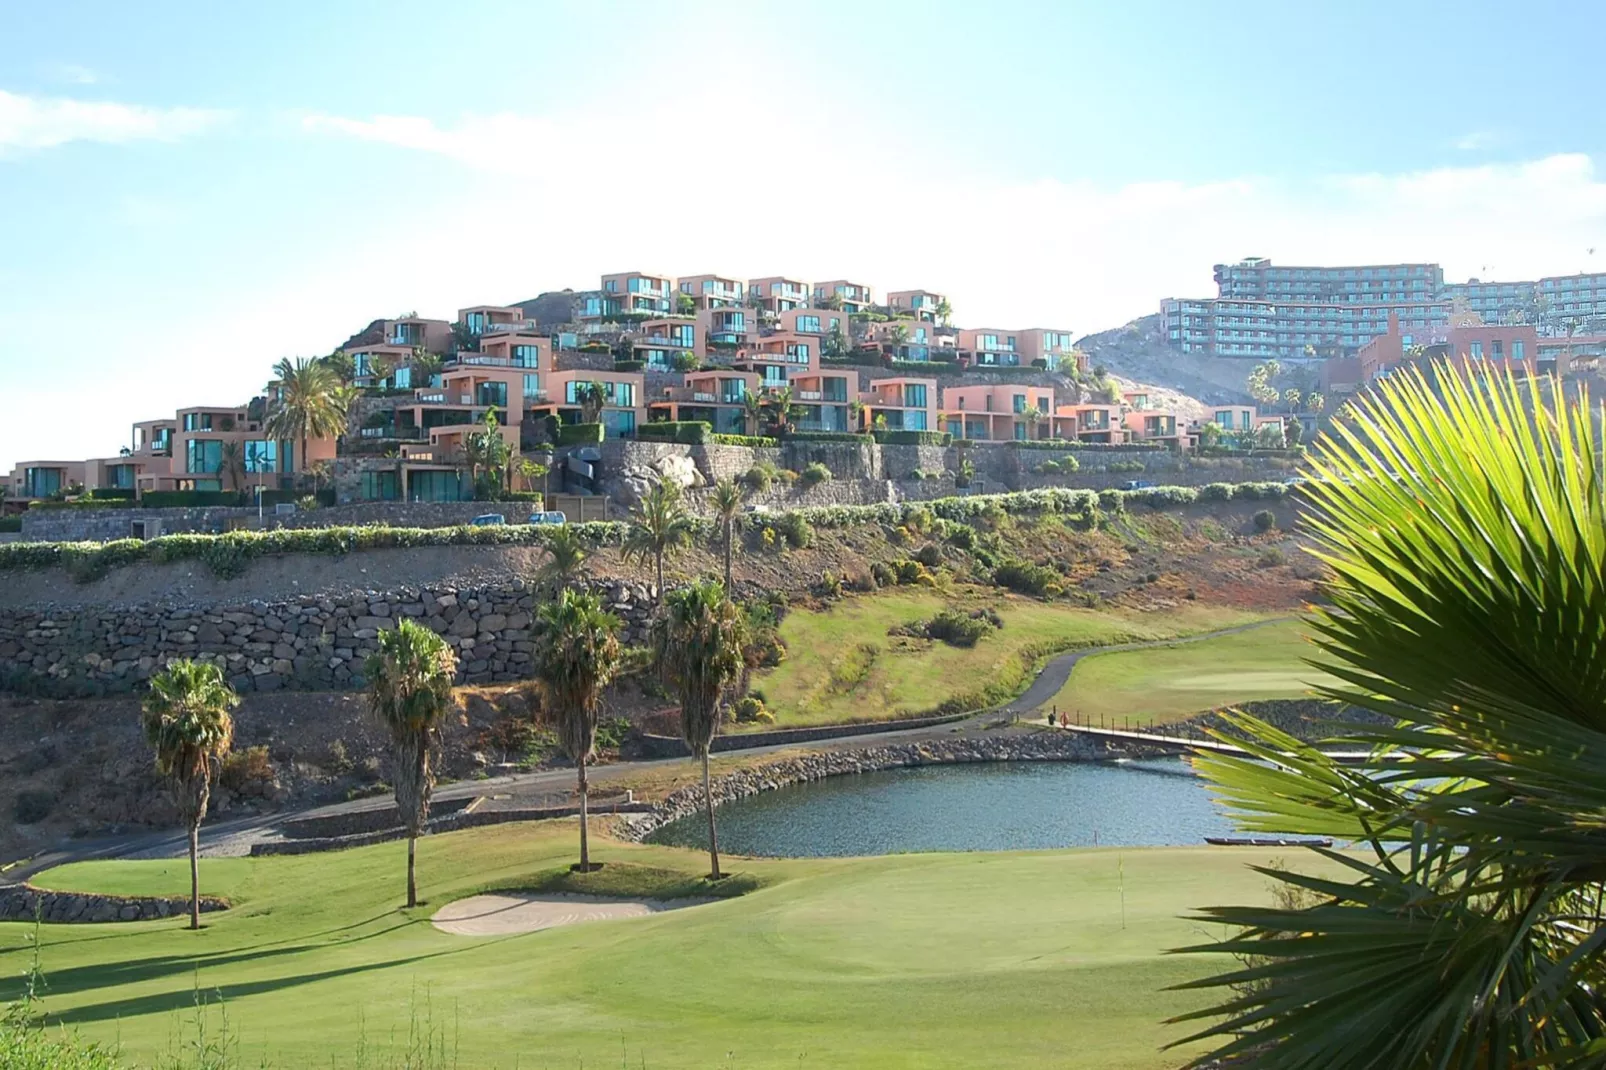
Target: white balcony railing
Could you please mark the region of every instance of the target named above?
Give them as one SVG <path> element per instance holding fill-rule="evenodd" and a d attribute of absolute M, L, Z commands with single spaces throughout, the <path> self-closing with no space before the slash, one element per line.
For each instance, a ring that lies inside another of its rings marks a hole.
<path fill-rule="evenodd" d="M 798 390 L 797 397 L 803 401 L 819 401 L 823 400 L 823 391 L 814 391 Z"/>
<path fill-rule="evenodd" d="M 711 393 L 695 392 L 691 395 L 694 402 L 708 403 L 712 403 L 716 402 L 716 395 Z"/>

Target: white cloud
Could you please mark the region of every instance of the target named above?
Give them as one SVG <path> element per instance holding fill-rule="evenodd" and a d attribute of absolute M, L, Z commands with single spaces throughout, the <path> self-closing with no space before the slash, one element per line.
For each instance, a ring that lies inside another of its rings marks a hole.
<path fill-rule="evenodd" d="M 117 144 L 140 140 L 172 141 L 211 129 L 230 118 L 225 111 L 182 107 L 166 109 L 111 102 L 31 96 L 0 91 L 0 150 L 50 148 L 78 140 Z"/>
<path fill-rule="evenodd" d="M 85 66 L 74 64 L 62 64 L 55 68 L 55 74 L 62 81 L 77 85 L 90 85 L 98 83 L 101 79 L 97 72 Z"/>

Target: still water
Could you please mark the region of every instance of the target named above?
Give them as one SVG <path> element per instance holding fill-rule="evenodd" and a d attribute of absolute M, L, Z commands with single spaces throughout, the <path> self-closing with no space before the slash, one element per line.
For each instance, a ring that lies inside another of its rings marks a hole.
<path fill-rule="evenodd" d="M 1124 846 L 1199 845 L 1207 835 L 1233 835 L 1233 828 L 1212 802 L 1203 782 L 1178 758 L 1113 764 L 1033 762 L 930 766 L 838 777 L 767 792 L 721 806 L 717 812 L 721 848 L 737 854 L 804 857 L 871 855 L 903 852 L 1038 849 L 1101 845 Z M 706 848 L 706 819 L 697 814 L 664 827 L 650 837 L 650 842 Z"/>

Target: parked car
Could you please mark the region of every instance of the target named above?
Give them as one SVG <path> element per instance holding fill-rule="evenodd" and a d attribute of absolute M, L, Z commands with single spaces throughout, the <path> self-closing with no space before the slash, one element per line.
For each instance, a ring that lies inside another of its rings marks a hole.
<path fill-rule="evenodd" d="M 528 523 L 534 525 L 563 525 L 567 523 L 567 518 L 565 513 L 561 511 L 538 511 L 530 515 Z"/>
<path fill-rule="evenodd" d="M 506 517 L 502 514 L 489 513 L 476 516 L 469 522 L 473 526 L 491 526 L 502 525 L 506 523 Z"/>
<path fill-rule="evenodd" d="M 765 515 L 774 511 L 768 506 L 763 504 L 749 504 L 744 507 L 743 512 L 752 515 Z"/>
<path fill-rule="evenodd" d="M 1123 485 L 1123 489 L 1128 490 L 1136 490 L 1152 488 L 1158 485 L 1155 481 L 1147 480 L 1128 480 Z"/>

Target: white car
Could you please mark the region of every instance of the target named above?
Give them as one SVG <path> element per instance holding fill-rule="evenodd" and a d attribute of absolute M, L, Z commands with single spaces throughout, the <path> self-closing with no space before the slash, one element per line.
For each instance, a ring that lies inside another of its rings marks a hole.
<path fill-rule="evenodd" d="M 527 522 L 533 525 L 563 525 L 567 523 L 567 518 L 565 513 L 561 511 L 543 511 L 532 513 Z"/>

